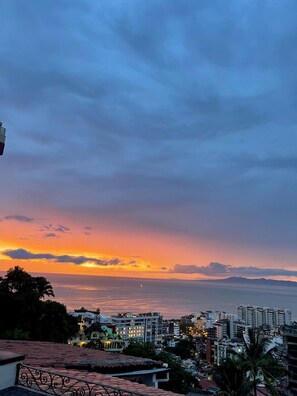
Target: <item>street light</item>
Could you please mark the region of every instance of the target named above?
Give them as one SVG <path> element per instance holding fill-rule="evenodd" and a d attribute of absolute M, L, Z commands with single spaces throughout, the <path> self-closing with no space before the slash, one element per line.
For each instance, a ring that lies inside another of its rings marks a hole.
<path fill-rule="evenodd" d="M 2 122 L 0 122 L 0 155 L 3 155 L 5 144 L 6 134 L 5 136 L 6 130 L 3 126 L 2 128 Z"/>

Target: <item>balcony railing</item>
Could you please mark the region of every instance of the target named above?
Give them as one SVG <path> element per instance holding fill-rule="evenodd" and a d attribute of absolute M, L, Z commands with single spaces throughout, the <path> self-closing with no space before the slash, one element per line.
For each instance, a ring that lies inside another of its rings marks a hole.
<path fill-rule="evenodd" d="M 145 394 L 136 393 L 123 389 L 114 387 L 97 382 L 96 383 L 54 372 L 50 372 L 37 368 L 26 365 L 20 364 L 18 370 L 17 380 L 16 384 L 26 388 L 45 393 L 45 394 L 61 396 L 61 395 L 74 396 L 145 396 Z"/>

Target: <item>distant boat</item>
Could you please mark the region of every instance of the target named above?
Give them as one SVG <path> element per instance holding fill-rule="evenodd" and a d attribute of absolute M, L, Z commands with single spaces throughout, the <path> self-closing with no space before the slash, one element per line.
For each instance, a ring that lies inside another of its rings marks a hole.
<path fill-rule="evenodd" d="M 2 128 L 2 122 L 0 122 L 0 155 L 3 155 L 5 144 L 6 134 L 5 136 L 6 130 L 3 126 Z"/>

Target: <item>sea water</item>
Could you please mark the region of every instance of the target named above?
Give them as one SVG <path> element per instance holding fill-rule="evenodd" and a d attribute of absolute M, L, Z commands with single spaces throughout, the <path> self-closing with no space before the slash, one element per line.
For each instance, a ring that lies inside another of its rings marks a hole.
<path fill-rule="evenodd" d="M 143 279 L 131 278 L 51 274 L 42 274 L 50 281 L 54 289 L 56 300 L 66 305 L 68 310 L 72 310 L 82 307 L 94 310 L 99 308 L 103 314 L 109 315 L 124 312 L 131 312 L 136 313 L 154 311 L 159 312 L 166 318 L 178 318 L 182 316 L 206 310 L 218 310 L 236 314 L 236 306 L 242 304 L 292 309 L 292 319 L 297 319 L 297 286 L 267 286 L 218 283 L 207 281 Z"/>

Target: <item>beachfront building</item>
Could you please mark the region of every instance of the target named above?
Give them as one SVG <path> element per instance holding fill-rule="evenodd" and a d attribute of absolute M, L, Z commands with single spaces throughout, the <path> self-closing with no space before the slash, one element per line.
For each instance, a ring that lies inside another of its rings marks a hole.
<path fill-rule="evenodd" d="M 254 328 L 264 326 L 277 327 L 285 325 L 290 325 L 292 322 L 292 314 L 291 310 L 287 309 L 283 309 L 267 307 L 262 307 L 246 305 L 238 305 L 237 308 L 237 313 L 239 317 L 245 324 L 250 326 Z"/>
<path fill-rule="evenodd" d="M 129 340 L 134 340 L 140 342 L 150 342 L 156 345 L 161 344 L 162 340 L 163 327 L 162 320 L 162 316 L 157 312 L 150 312 L 146 313 L 134 314 L 130 312 L 119 314 L 111 317 L 111 321 L 115 324 L 117 333 L 119 334 L 124 341 Z"/>

